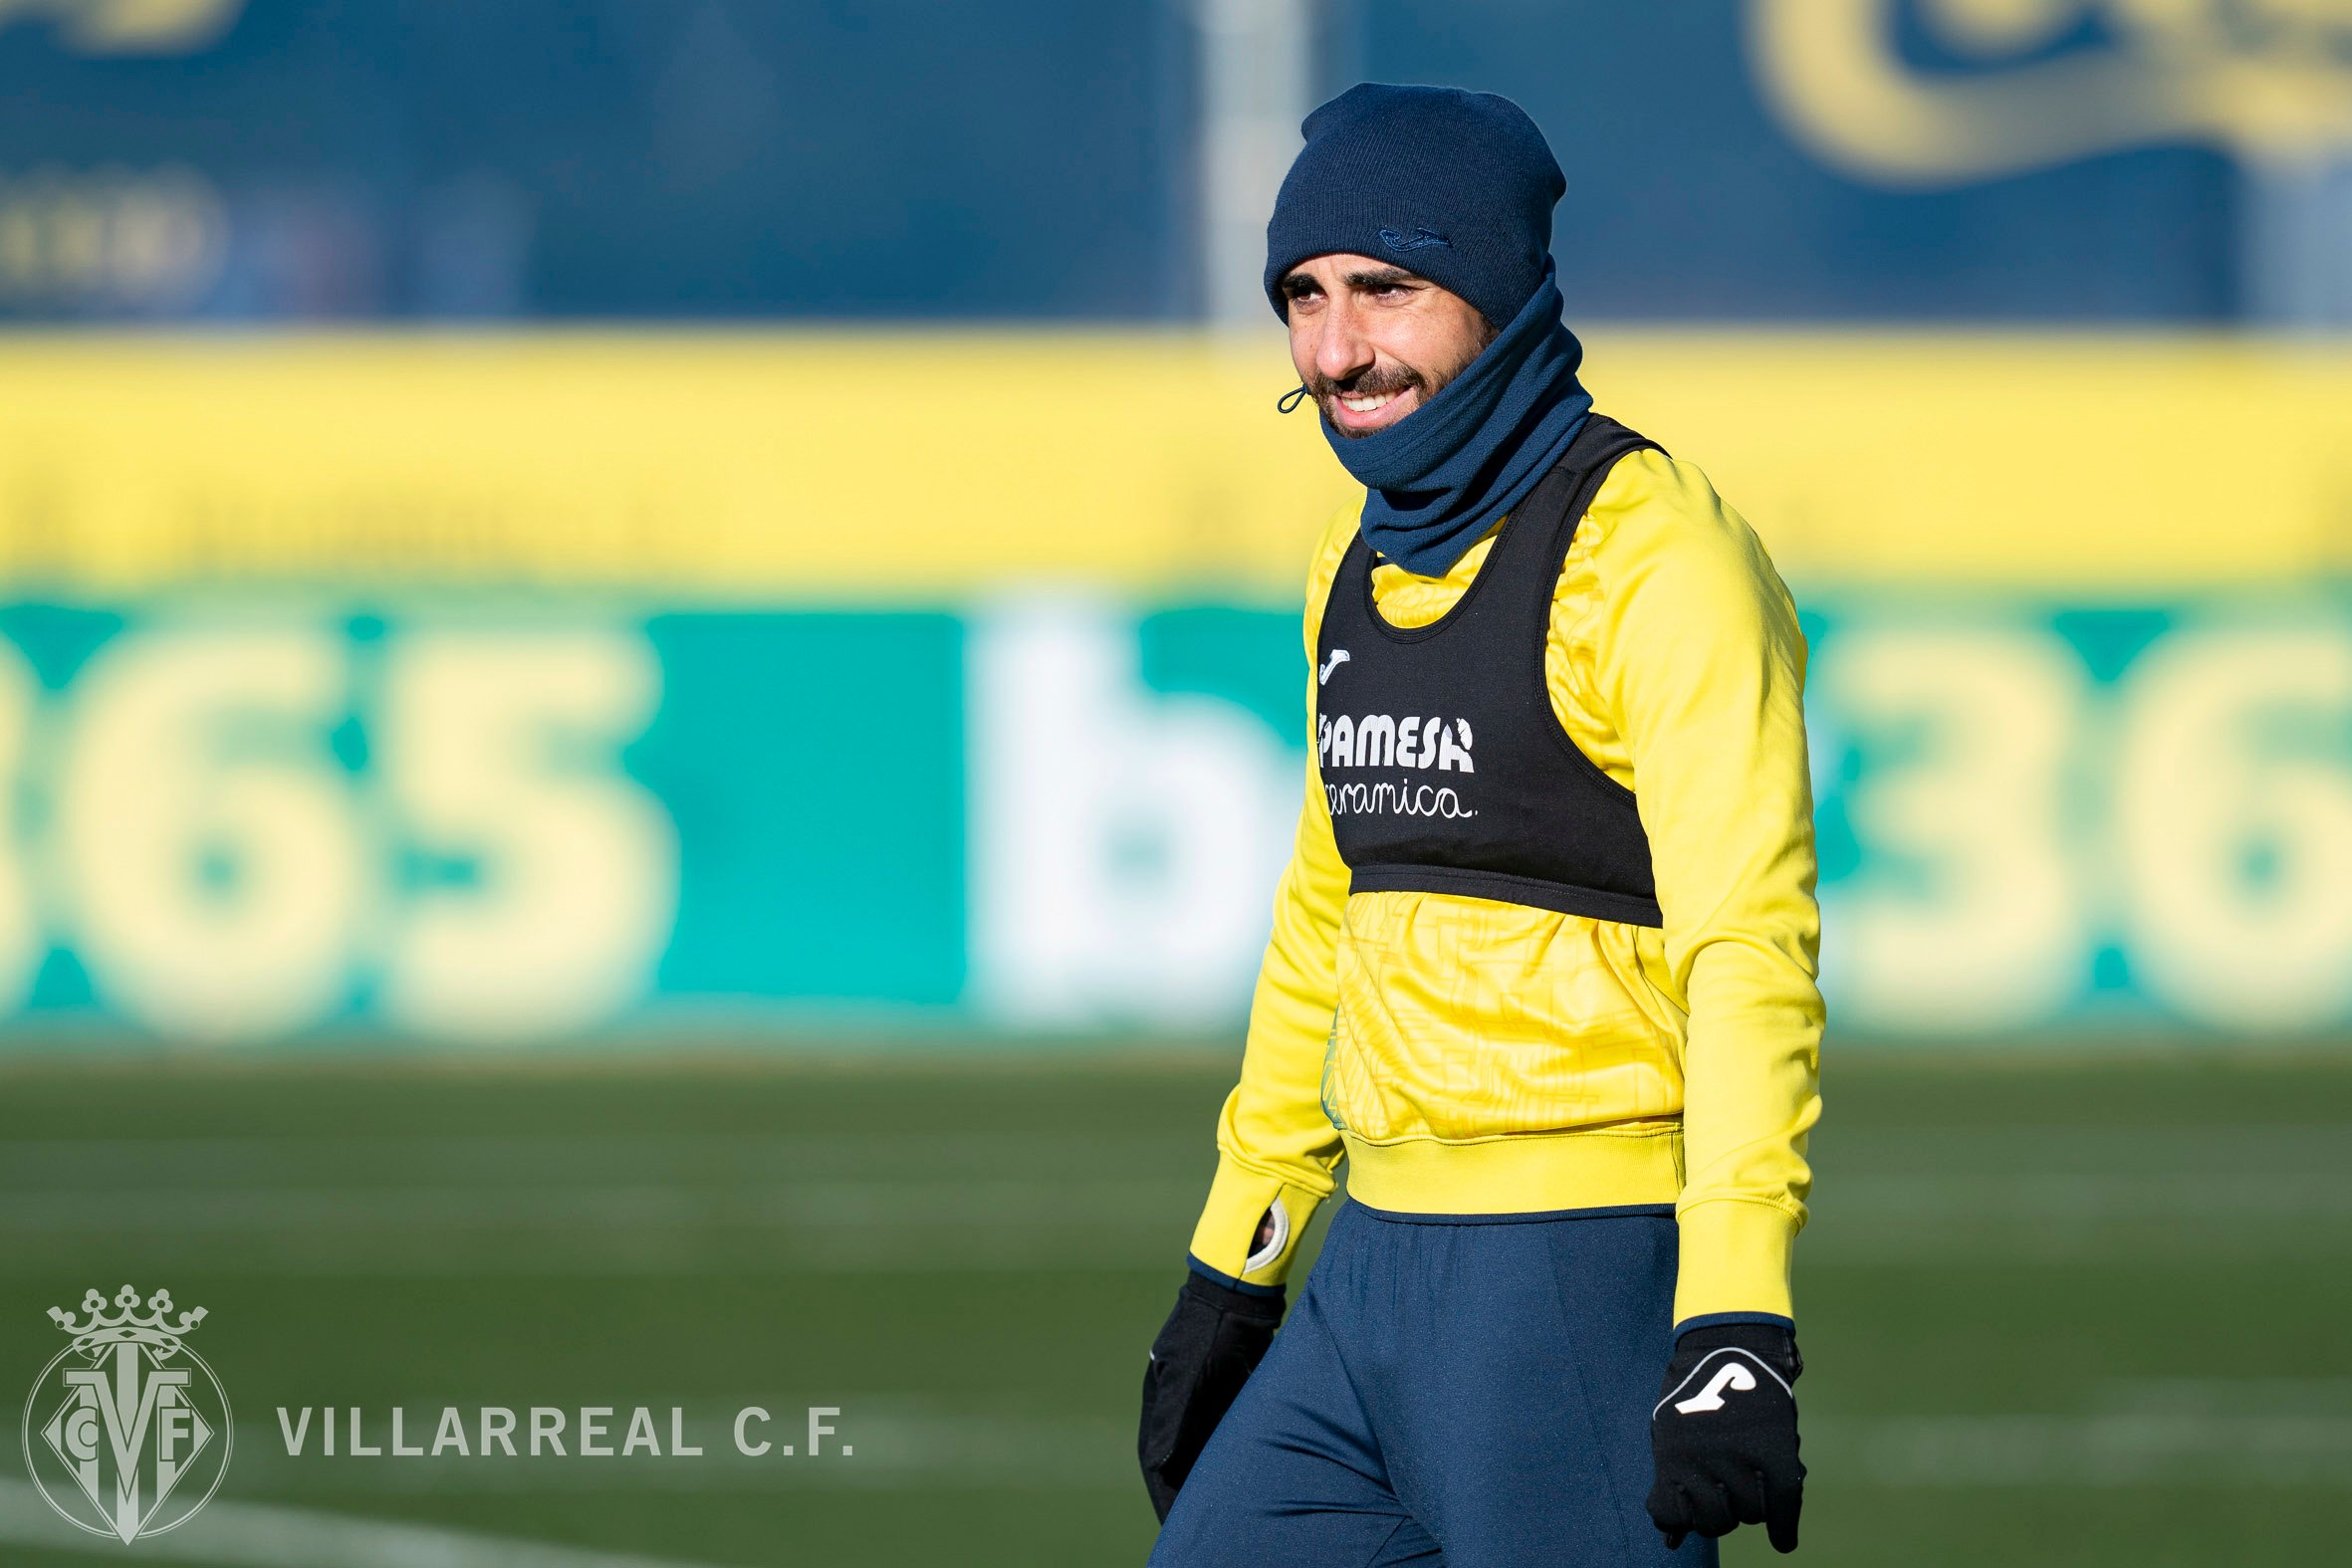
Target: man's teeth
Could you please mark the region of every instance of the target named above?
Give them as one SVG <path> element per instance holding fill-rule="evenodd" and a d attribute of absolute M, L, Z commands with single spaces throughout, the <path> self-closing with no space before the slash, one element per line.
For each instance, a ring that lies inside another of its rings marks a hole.
<path fill-rule="evenodd" d="M 1390 393 L 1370 397 L 1354 398 L 1342 396 L 1340 400 L 1345 407 L 1354 412 L 1365 413 L 1376 410 L 1392 400 L 1396 394 Z"/>

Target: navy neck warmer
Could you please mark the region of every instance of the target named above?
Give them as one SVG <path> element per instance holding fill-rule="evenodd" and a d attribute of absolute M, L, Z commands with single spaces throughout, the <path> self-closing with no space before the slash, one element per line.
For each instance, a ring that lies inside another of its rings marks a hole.
<path fill-rule="evenodd" d="M 1365 436 L 1347 437 L 1322 418 L 1323 433 L 1341 463 L 1369 491 L 1361 515 L 1361 531 L 1370 548 L 1416 574 L 1441 576 L 1559 461 L 1593 405 L 1577 378 L 1582 345 L 1561 320 L 1562 302 L 1548 261 L 1540 285 L 1495 340 L 1431 399 L 1392 425 Z"/>

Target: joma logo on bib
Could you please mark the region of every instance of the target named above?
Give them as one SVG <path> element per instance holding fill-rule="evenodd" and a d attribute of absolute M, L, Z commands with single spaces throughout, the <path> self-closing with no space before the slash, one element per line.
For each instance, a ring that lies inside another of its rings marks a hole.
<path fill-rule="evenodd" d="M 1475 771 L 1471 754 L 1472 734 L 1468 720 L 1374 715 L 1359 718 L 1343 715 L 1318 721 L 1318 755 L 1323 769 L 1388 768 L 1470 774 Z M 1450 786 L 1420 783 L 1409 778 L 1373 783 L 1325 783 L 1326 800 L 1333 816 L 1373 814 L 1459 818 L 1477 815 Z"/>
<path fill-rule="evenodd" d="M 1318 721 L 1318 752 L 1323 768 L 1392 767 L 1473 773 L 1471 728 L 1467 720 L 1409 717 L 1400 721 L 1388 715 L 1369 715 L 1359 720 L 1345 714 L 1335 719 L 1325 716 Z"/>

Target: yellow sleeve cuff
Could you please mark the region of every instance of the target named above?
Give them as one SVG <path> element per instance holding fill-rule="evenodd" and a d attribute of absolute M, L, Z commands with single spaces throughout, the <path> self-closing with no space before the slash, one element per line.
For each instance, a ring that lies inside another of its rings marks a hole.
<path fill-rule="evenodd" d="M 1222 1157 L 1190 1247 L 1192 1258 L 1211 1269 L 1249 1285 L 1283 1285 L 1299 1241 L 1323 1196 L 1243 1165 L 1229 1155 Z M 1252 1248 L 1261 1221 L 1271 1210 L 1278 1211 L 1275 1238 L 1262 1255 L 1253 1256 Z"/>
<path fill-rule="evenodd" d="M 1798 1218 L 1774 1206 L 1742 1200 L 1709 1200 L 1679 1212 L 1679 1269 L 1674 1314 L 1676 1324 L 1720 1313 L 1764 1313 L 1793 1319 L 1790 1273 Z"/>

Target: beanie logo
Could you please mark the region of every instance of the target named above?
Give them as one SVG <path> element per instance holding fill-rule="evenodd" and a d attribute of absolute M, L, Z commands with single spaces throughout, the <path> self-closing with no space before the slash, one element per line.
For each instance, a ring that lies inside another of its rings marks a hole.
<path fill-rule="evenodd" d="M 1383 243 L 1393 250 L 1406 252 L 1437 247 L 1451 248 L 1450 239 L 1425 226 L 1417 226 L 1414 235 L 1408 237 L 1384 226 L 1378 232 Z"/>

